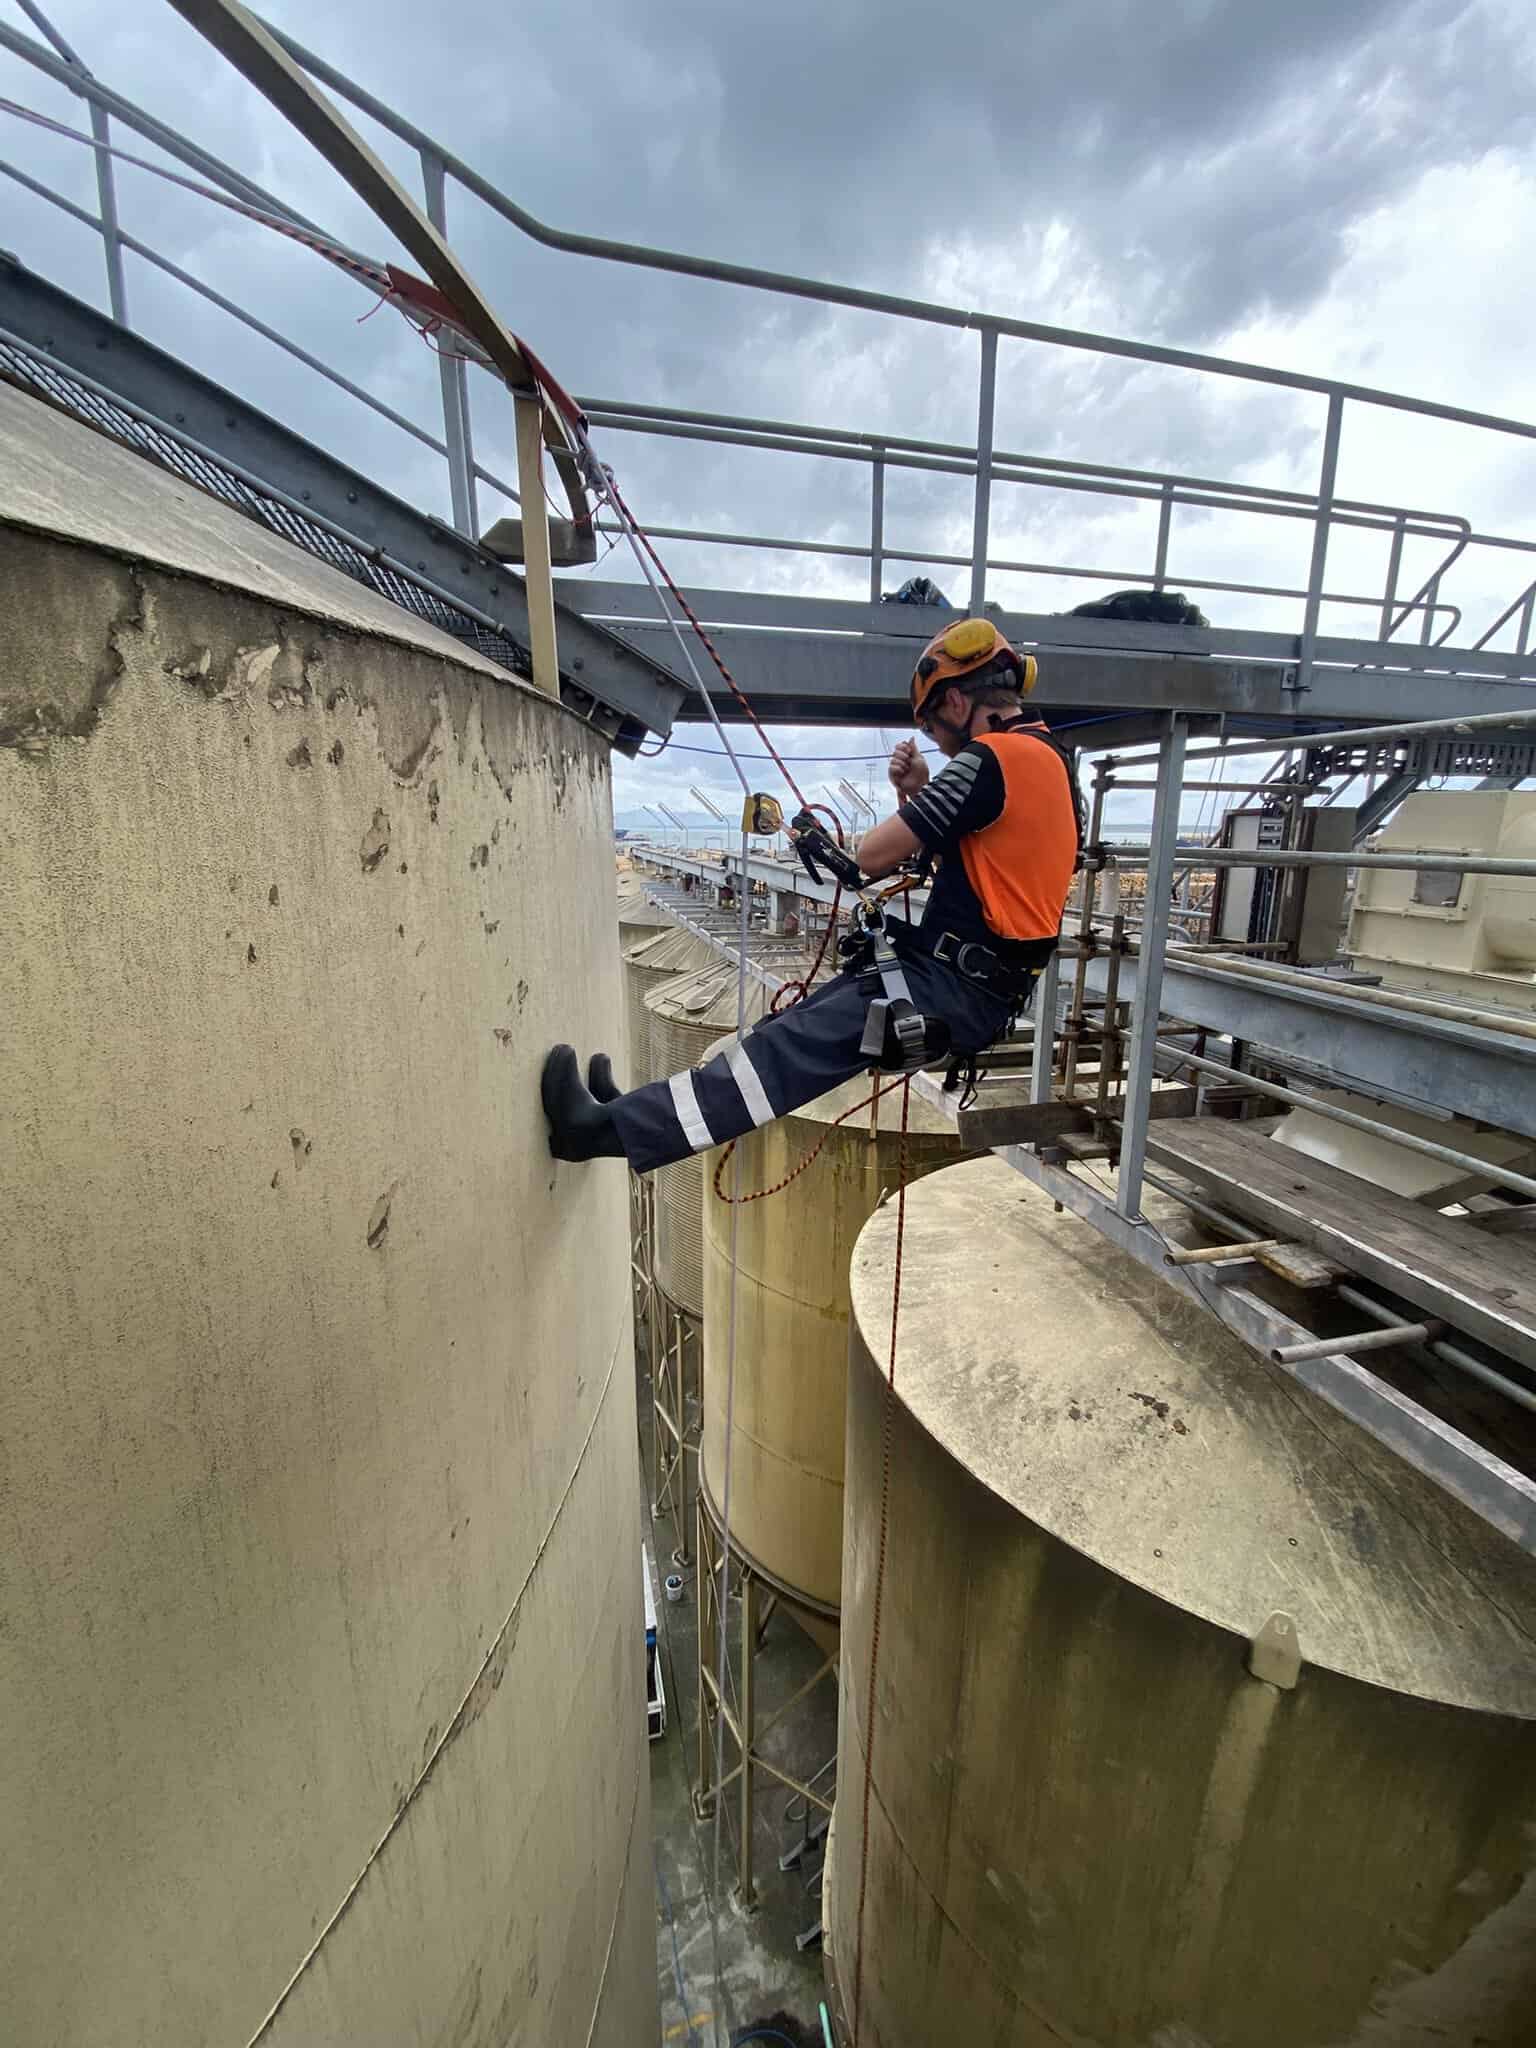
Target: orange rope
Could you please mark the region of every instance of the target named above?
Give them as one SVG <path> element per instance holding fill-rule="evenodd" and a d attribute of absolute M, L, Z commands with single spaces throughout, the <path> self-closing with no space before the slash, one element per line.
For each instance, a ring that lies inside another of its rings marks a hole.
<path fill-rule="evenodd" d="M 853 2045 L 858 2048 L 861 2010 L 865 1910 L 869 1860 L 869 1824 L 875 1730 L 875 1708 L 880 1632 L 887 1554 L 898 1321 L 901 1295 L 906 1196 L 908 1115 L 910 1104 L 910 1076 L 904 1077 L 898 1182 L 896 1236 L 888 1368 L 882 1397 L 881 1472 L 877 1560 L 872 1606 L 869 1678 L 867 1689 L 861 1831 L 861 1866 L 857 1909 L 853 2007 Z"/>

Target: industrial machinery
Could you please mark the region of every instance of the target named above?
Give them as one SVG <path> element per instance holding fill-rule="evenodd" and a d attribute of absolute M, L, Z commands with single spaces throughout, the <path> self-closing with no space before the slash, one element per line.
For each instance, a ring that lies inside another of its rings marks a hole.
<path fill-rule="evenodd" d="M 1465 1006 L 1481 1003 L 1536 1012 L 1536 889 L 1528 876 L 1470 873 L 1440 866 L 1432 868 L 1365 869 L 1356 885 L 1347 946 L 1357 970 L 1376 973 L 1390 987 L 1448 994 Z M 1411 795 L 1368 844 L 1372 852 L 1425 852 L 1452 859 L 1459 854 L 1531 861 L 1536 855 L 1536 793 L 1480 790 L 1463 792 L 1441 791 Z"/>

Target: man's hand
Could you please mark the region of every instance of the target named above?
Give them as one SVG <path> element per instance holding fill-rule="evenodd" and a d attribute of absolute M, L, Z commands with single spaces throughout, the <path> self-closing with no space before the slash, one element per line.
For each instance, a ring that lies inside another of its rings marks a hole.
<path fill-rule="evenodd" d="M 919 751 L 915 740 L 906 739 L 899 742 L 892 751 L 888 768 L 889 780 L 900 796 L 905 799 L 915 795 L 930 781 L 929 770 Z"/>

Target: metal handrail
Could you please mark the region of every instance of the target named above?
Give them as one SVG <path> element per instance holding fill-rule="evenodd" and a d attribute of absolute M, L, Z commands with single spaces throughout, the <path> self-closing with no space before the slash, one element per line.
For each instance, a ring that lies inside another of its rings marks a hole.
<path fill-rule="evenodd" d="M 401 140 L 439 153 L 449 174 L 530 238 L 556 250 L 934 324 L 979 331 L 1224 376 L 1413 412 L 1536 440 L 1536 425 L 1356 384 L 1210 355 L 873 291 L 559 229 L 543 221 L 496 188 L 455 155 L 270 21 L 262 21 L 269 34 L 306 70 Z"/>
<path fill-rule="evenodd" d="M 423 445 L 448 460 L 451 454 L 446 442 L 403 415 L 265 321 L 119 226 L 115 231 L 118 247 L 133 253 L 265 339 Z M 5 159 L 0 159 L 0 173 L 86 226 L 105 235 L 103 221 Z M 477 462 L 473 472 L 513 502 L 519 502 L 516 488 Z"/>
<path fill-rule="evenodd" d="M 1446 647 L 1462 623 L 1461 609 L 1441 596 L 1444 578 L 1471 548 L 1482 546 L 1536 553 L 1536 541 L 1475 533 L 1464 517 L 1334 497 L 1333 480 L 1344 404 L 1386 408 L 1528 439 L 1536 436 L 1533 424 L 1338 380 L 827 282 L 563 230 L 539 219 L 420 128 L 279 28 L 273 36 L 312 76 L 417 153 L 427 211 L 445 229 L 448 180 L 532 240 L 567 253 L 979 334 L 981 348 L 976 441 L 972 445 L 842 428 L 819 428 L 607 399 L 586 402 L 594 423 L 610 430 L 666 435 L 867 464 L 872 479 L 869 542 L 858 547 L 816 536 L 782 538 L 677 527 L 652 529 L 658 537 L 705 545 L 863 559 L 875 598 L 886 562 L 971 569 L 971 607 L 984 604 L 989 571 L 1168 587 L 1303 603 L 1297 688 L 1304 693 L 1316 654 L 1322 606 L 1341 604 L 1377 610 L 1381 645 L 1415 622 L 1421 645 Z M 997 340 L 1006 337 L 1278 387 L 1328 399 L 1320 488 L 1312 493 L 993 449 Z M 445 459 L 457 528 L 474 537 L 476 479 L 516 502 L 517 492 L 474 458 L 469 384 L 461 363 L 441 366 L 443 434 L 432 433 L 120 227 L 114 193 L 104 186 L 95 216 L 12 165 L 0 162 L 0 171 L 103 236 L 115 317 L 126 319 L 120 267 L 124 250 L 151 263 Z M 1159 505 L 1153 568 L 1114 570 L 992 556 L 986 546 L 994 484 L 1050 488 Z M 0 44 L 87 102 L 97 144 L 107 141 L 102 123 L 112 116 L 236 198 L 319 234 L 293 207 L 95 79 L 48 22 L 37 0 L 17 0 L 53 50 L 0 23 Z M 1173 574 L 1168 564 L 1172 515 L 1177 510 L 1240 512 L 1307 522 L 1313 529 L 1312 562 L 1305 587 Z M 972 553 L 886 546 L 884 488 L 886 468 L 936 471 L 974 479 Z M 1392 550 L 1384 590 L 1373 596 L 1334 592 L 1326 586 L 1327 543 L 1333 526 L 1391 534 Z M 1403 547 L 1407 538 L 1443 540 L 1445 552 L 1410 597 L 1396 594 Z M 1518 655 L 1526 654 L 1530 607 L 1528 590 L 1486 627 L 1470 651 L 1483 650 L 1524 605 Z M 98 179 L 110 173 L 112 157 L 97 147 Z"/>

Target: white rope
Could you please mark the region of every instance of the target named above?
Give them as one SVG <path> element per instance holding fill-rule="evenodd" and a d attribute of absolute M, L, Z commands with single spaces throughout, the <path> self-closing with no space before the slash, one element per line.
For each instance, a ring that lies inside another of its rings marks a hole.
<path fill-rule="evenodd" d="M 226 208 L 259 224 L 314 247 L 321 240 L 354 267 L 373 273 L 381 289 L 388 285 L 381 267 L 363 257 L 336 238 L 309 225 L 299 214 L 274 212 L 173 171 L 169 167 L 75 129 L 53 117 L 5 97 L 0 97 L 0 111 L 110 158 L 143 171 Z"/>
<path fill-rule="evenodd" d="M 751 794 L 751 785 L 723 725 L 695 658 L 691 644 L 671 609 L 647 559 L 635 527 L 604 465 L 597 459 L 585 427 L 572 426 L 572 432 L 587 461 L 587 482 L 599 491 L 613 511 L 657 603 L 662 619 L 670 628 L 724 750 L 745 796 Z"/>
<path fill-rule="evenodd" d="M 716 1681 L 718 1698 L 714 1768 L 715 1802 L 711 1894 L 711 1927 L 714 1971 L 713 2026 L 716 2048 L 720 2048 L 720 2031 L 724 1998 L 719 1942 L 719 1924 L 725 1732 L 726 1720 L 724 1711 L 729 1665 L 729 1634 L 725 1624 L 728 1604 L 730 1560 L 731 1498 L 739 1263 L 738 1252 L 742 1147 L 738 1144 L 732 1149 L 726 1390 L 724 1422 L 724 1465 L 721 1506 L 722 1535 L 719 1591 L 717 1596 L 718 1648 Z M 746 885 L 747 832 L 743 828 L 741 839 L 743 885 L 740 890 L 740 921 L 738 935 L 737 1042 L 745 1033 L 749 891 Z M 751 1730 L 740 1720 L 740 1767 L 744 1789 L 751 1768 L 748 1750 Z M 754 1850 L 750 1836 L 744 1834 L 739 1853 L 749 1864 Z M 743 1656 L 752 1656 L 753 1647 L 744 1644 Z"/>

